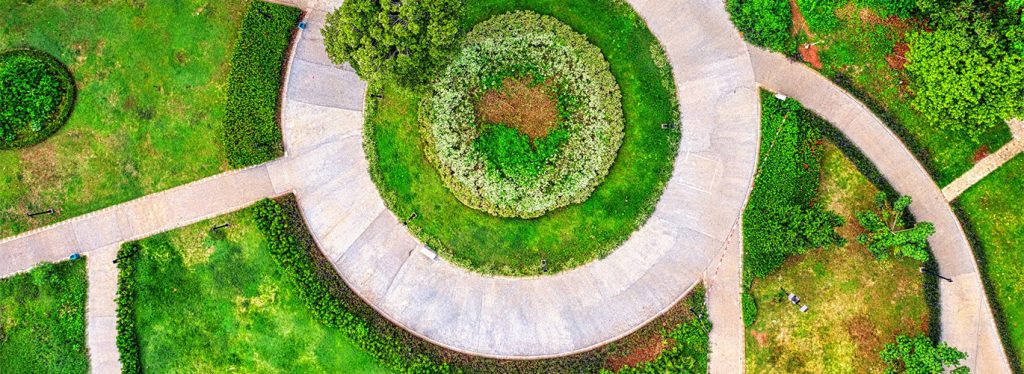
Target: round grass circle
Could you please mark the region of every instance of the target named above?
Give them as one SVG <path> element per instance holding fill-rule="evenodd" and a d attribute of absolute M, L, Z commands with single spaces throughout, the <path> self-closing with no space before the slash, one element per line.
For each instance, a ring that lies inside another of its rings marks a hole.
<path fill-rule="evenodd" d="M 582 35 L 602 52 L 620 89 L 624 131 L 618 153 L 606 176 L 585 201 L 555 209 L 537 218 L 529 219 L 500 217 L 466 206 L 448 188 L 437 169 L 430 161 L 420 123 L 423 102 L 431 93 L 430 87 L 405 88 L 385 82 L 372 82 L 368 91 L 363 142 L 371 176 L 387 206 L 419 240 L 450 262 L 480 273 L 510 276 L 552 274 L 578 266 L 609 254 L 647 221 L 671 176 L 680 141 L 679 126 L 662 126 L 679 122 L 676 91 L 670 66 L 663 50 L 642 19 L 631 7 L 618 0 L 529 0 L 513 2 L 502 0 L 480 0 L 466 3 L 462 30 L 470 30 L 479 23 L 508 12 L 527 10 L 554 17 Z"/>
<path fill-rule="evenodd" d="M 58 60 L 47 53 L 30 49 L 16 49 L 0 53 L 0 149 L 20 148 L 40 142 L 58 130 L 67 120 L 74 104 L 75 91 L 74 78 L 65 66 Z"/>
<path fill-rule="evenodd" d="M 475 26 L 465 37 L 461 50 L 444 72 L 431 85 L 431 92 L 419 110 L 427 157 L 434 163 L 447 187 L 466 205 L 502 217 L 536 218 L 553 209 L 585 201 L 604 178 L 615 159 L 623 137 L 621 94 L 601 51 L 568 26 L 551 17 L 524 10 L 496 16 Z"/>

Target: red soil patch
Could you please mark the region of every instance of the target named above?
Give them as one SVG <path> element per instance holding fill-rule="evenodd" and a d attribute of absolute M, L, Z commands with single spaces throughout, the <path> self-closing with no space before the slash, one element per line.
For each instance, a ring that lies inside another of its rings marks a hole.
<path fill-rule="evenodd" d="M 762 347 L 766 346 L 768 342 L 768 338 L 767 333 L 759 332 L 754 330 L 750 330 L 750 333 L 754 338 L 758 345 L 758 346 Z"/>
<path fill-rule="evenodd" d="M 888 65 L 892 68 L 896 70 L 903 70 L 907 62 L 905 55 L 910 49 L 909 44 L 900 42 L 894 45 L 892 53 L 886 56 L 885 59 Z"/>
<path fill-rule="evenodd" d="M 533 139 L 541 138 L 547 135 L 548 131 L 556 125 L 558 116 L 557 101 L 553 92 L 552 83 L 546 82 L 539 84 L 533 84 L 532 79 L 527 77 L 519 78 L 505 78 L 500 89 L 486 91 L 476 105 L 476 114 L 478 119 L 487 123 L 502 124 L 519 130 Z"/>
<path fill-rule="evenodd" d="M 792 21 L 793 27 L 791 31 L 794 36 L 802 32 L 809 39 L 813 39 L 813 35 L 810 30 L 805 18 L 795 0 L 789 0 L 789 4 L 791 9 Z M 822 69 L 823 65 L 820 59 L 818 46 L 812 43 L 806 43 L 797 48 L 802 59 L 816 69 Z"/>
<path fill-rule="evenodd" d="M 639 364 L 651 361 L 657 358 L 667 344 L 660 336 L 655 335 L 650 337 L 645 343 L 638 344 L 637 348 L 633 350 L 624 356 L 613 357 L 609 357 L 606 366 L 615 371 L 627 366 L 635 367 Z"/>
<path fill-rule="evenodd" d="M 800 54 L 802 59 L 816 69 L 822 69 L 823 65 L 820 59 L 819 50 L 819 46 L 809 43 L 805 43 L 798 48 Z"/>
<path fill-rule="evenodd" d="M 974 153 L 973 160 L 976 163 L 987 157 L 990 154 L 989 151 L 988 145 L 983 145 Z"/>

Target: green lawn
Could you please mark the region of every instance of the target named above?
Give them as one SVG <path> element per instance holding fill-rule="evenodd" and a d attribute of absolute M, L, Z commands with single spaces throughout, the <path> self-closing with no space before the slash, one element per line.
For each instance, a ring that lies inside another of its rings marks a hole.
<path fill-rule="evenodd" d="M 86 260 L 81 259 L 53 264 L 44 264 L 26 273 L 0 280 L 0 373 L 87 373 L 89 368 L 87 348 L 85 338 L 85 312 L 87 287 Z"/>
<path fill-rule="evenodd" d="M 211 2 L 195 0 L 114 2 L 49 0 L 45 1 L 0 0 L 0 50 L 26 45 L 48 52 L 69 66 L 78 84 L 77 104 L 67 124 L 49 140 L 27 149 L 0 151 L 0 238 L 224 171 L 228 168 L 221 139 L 230 56 L 246 1 Z M 59 216 L 45 216 L 30 220 L 24 213 L 52 207 L 63 210 Z"/>
<path fill-rule="evenodd" d="M 828 144 L 824 152 L 822 183 L 819 192 L 820 202 L 846 219 L 847 224 L 838 231 L 850 242 L 842 248 L 816 250 L 789 258 L 780 270 L 753 282 L 751 289 L 758 307 L 757 322 L 746 330 L 747 372 L 759 373 L 882 372 L 885 367 L 877 353 L 899 334 L 912 335 L 926 332 L 929 324 L 929 309 L 925 300 L 922 275 L 918 271 L 919 263 L 906 259 L 877 261 L 855 238 L 862 230 L 856 222 L 854 212 L 873 208 L 876 189 L 835 146 Z M 810 309 L 806 314 L 779 295 L 781 289 L 797 294 Z"/>
<path fill-rule="evenodd" d="M 1004 325 L 1004 341 L 1018 366 L 1024 365 L 1024 349 L 1024 274 L 1021 270 L 1024 260 L 1024 211 L 1021 201 L 1024 196 L 1024 154 L 1018 156 L 995 171 L 959 197 L 958 204 L 962 208 L 964 223 L 977 239 L 975 249 L 990 288 L 989 296 L 993 298 L 993 307 L 1001 309 L 1001 321 Z"/>
<path fill-rule="evenodd" d="M 370 355 L 356 348 L 341 330 L 324 326 L 313 317 L 301 299 L 295 286 L 284 274 L 268 251 L 267 242 L 256 227 L 250 209 L 235 213 L 142 240 L 138 256 L 136 316 L 143 370 L 149 372 L 319 372 L 372 373 L 385 372 Z M 210 234 L 210 226 L 230 221 L 232 226 L 224 231 L 227 235 Z"/>
<path fill-rule="evenodd" d="M 422 240 L 451 260 L 478 271 L 514 275 L 539 273 L 541 260 L 546 259 L 550 273 L 576 266 L 610 252 L 629 236 L 650 214 L 671 172 L 679 137 L 678 131 L 661 129 L 661 123 L 675 123 L 678 119 L 675 91 L 667 63 L 659 52 L 657 41 L 640 18 L 627 6 L 617 0 L 541 0 L 519 1 L 486 0 L 467 2 L 463 30 L 492 16 L 518 9 L 526 9 L 555 17 L 584 35 L 604 53 L 622 90 L 626 129 L 625 139 L 608 176 L 586 202 L 560 209 L 533 220 L 499 218 L 464 206 L 445 188 L 435 168 L 424 158 L 417 121 L 417 107 L 422 95 L 417 91 L 377 85 L 384 99 L 369 104 L 368 135 L 376 149 L 368 152 L 376 162 L 372 173 L 391 209 L 401 218 L 418 215 L 409 225 Z"/>

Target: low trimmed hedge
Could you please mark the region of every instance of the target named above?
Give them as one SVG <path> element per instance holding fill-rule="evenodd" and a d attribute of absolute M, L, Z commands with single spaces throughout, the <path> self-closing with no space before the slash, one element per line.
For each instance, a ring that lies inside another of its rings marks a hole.
<path fill-rule="evenodd" d="M 230 74 L 228 80 L 228 94 L 226 106 L 226 118 L 223 130 L 223 139 L 229 163 L 234 169 L 263 163 L 283 155 L 282 135 L 279 126 L 279 104 L 282 87 L 282 77 L 292 37 L 302 13 L 299 9 L 277 4 L 256 1 L 251 3 L 243 19 L 232 58 Z"/>
<path fill-rule="evenodd" d="M 75 103 L 76 89 L 73 75 L 63 63 L 47 53 L 32 49 L 15 49 L 0 53 L 0 149 L 8 149 L 26 147 L 42 141 L 54 133 L 64 125 L 70 116 Z"/>
<path fill-rule="evenodd" d="M 142 372 L 141 357 L 137 327 L 135 304 L 137 293 L 137 266 L 138 260 L 135 256 L 139 251 L 141 247 L 138 242 L 130 242 L 122 245 L 118 252 L 118 276 L 116 300 L 117 330 L 116 342 L 122 367 L 122 374 L 133 374 Z"/>

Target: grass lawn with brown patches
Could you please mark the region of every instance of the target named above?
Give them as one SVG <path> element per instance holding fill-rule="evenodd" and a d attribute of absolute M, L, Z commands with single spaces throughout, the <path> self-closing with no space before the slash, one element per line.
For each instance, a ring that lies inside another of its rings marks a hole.
<path fill-rule="evenodd" d="M 300 297 L 296 286 L 283 272 L 268 251 L 268 244 L 256 226 L 251 211 L 244 210 L 235 213 L 142 240 L 138 257 L 136 315 L 143 370 L 149 372 L 297 372 L 378 373 L 385 372 L 369 354 L 359 349 L 341 330 L 324 326 L 315 319 Z M 211 226 L 231 222 L 231 227 L 216 233 L 210 233 Z"/>
<path fill-rule="evenodd" d="M 76 107 L 65 127 L 44 142 L 25 149 L 0 151 L 0 238 L 189 182 L 227 170 L 224 147 L 220 139 L 225 105 L 228 63 L 246 2 L 162 1 L 105 2 L 0 0 L 0 50 L 26 46 L 50 53 L 69 67 L 76 79 L 78 91 Z M 61 210 L 61 215 L 26 218 L 25 213 L 52 208 Z"/>
<path fill-rule="evenodd" d="M 768 276 L 754 280 L 751 291 L 758 305 L 757 322 L 746 330 L 747 372 L 767 373 L 882 372 L 885 367 L 878 354 L 885 344 L 893 341 L 897 335 L 916 335 L 927 331 L 929 311 L 925 300 L 922 275 L 918 271 L 919 263 L 911 260 L 878 261 L 854 238 L 863 231 L 854 218 L 854 212 L 873 208 L 876 189 L 834 145 L 828 144 L 825 152 L 820 193 L 823 203 L 846 219 L 847 224 L 838 230 L 849 242 L 844 248 L 814 250 L 788 259 L 781 269 Z M 810 309 L 803 314 L 780 293 L 782 289 L 797 294 Z"/>

